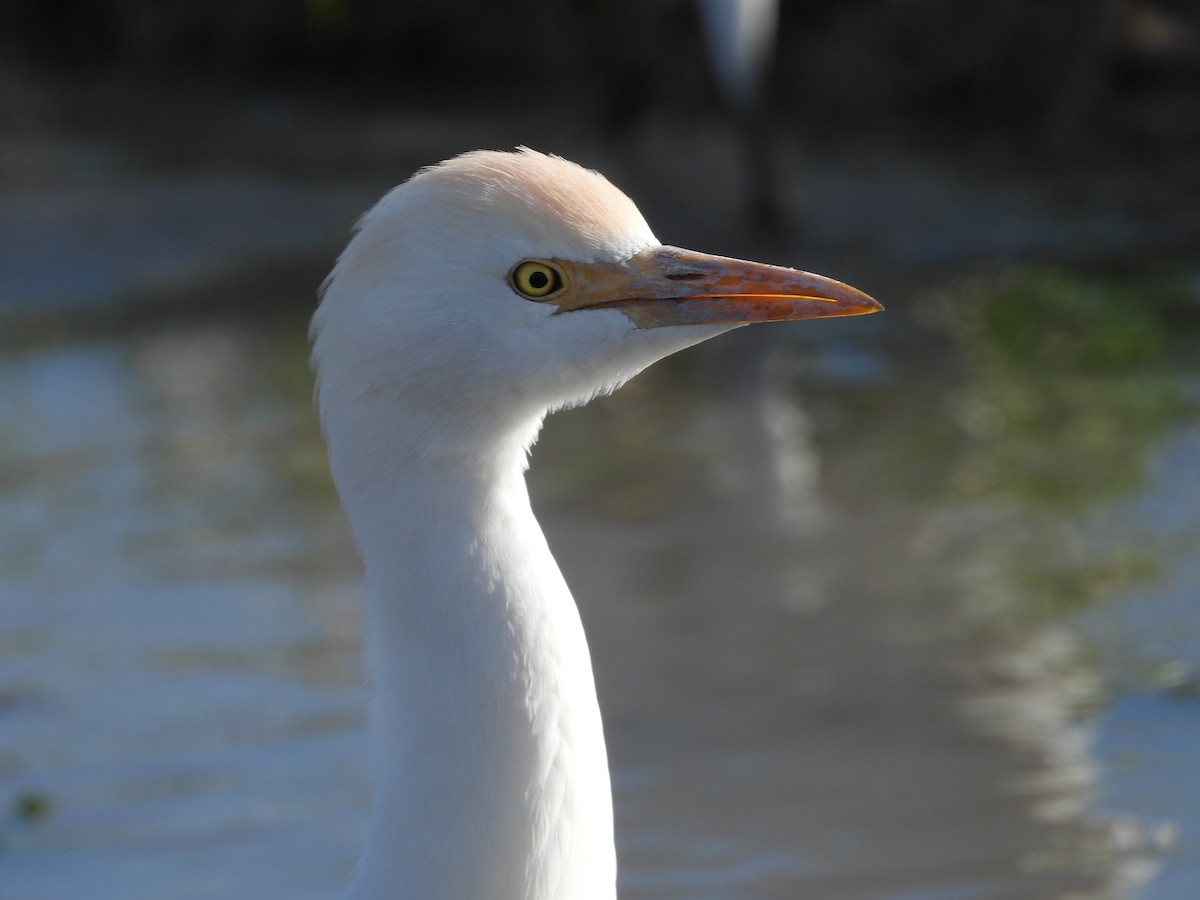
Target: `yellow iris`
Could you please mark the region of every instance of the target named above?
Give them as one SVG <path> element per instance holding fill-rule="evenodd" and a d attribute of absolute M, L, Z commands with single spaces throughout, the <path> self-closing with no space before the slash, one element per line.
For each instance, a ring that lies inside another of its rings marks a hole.
<path fill-rule="evenodd" d="M 510 274 L 511 284 L 518 292 L 528 298 L 535 299 L 545 298 L 559 290 L 563 284 L 561 273 L 552 265 L 539 261 L 527 260 L 517 265 Z"/>

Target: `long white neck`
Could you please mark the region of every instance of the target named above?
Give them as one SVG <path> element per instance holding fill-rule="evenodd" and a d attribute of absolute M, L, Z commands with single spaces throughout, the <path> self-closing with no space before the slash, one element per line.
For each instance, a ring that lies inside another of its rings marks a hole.
<path fill-rule="evenodd" d="M 350 895 L 351 899 L 410 898 L 417 900 L 612 900 L 615 896 L 615 862 L 609 773 L 589 654 L 577 609 L 532 513 L 523 475 L 525 448 L 540 420 L 495 443 L 487 456 L 419 458 L 376 434 L 339 442 L 331 429 L 331 462 L 366 563 L 368 656 L 377 688 L 373 722 L 379 783 L 367 848 Z"/>

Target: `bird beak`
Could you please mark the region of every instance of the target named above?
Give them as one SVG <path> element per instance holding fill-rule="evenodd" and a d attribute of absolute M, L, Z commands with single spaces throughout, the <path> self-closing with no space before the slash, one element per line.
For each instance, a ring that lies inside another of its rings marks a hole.
<path fill-rule="evenodd" d="M 585 264 L 554 261 L 564 270 L 564 291 L 547 301 L 559 305 L 559 312 L 607 308 L 619 310 L 641 328 L 693 324 L 733 324 L 859 315 L 882 311 L 882 304 L 855 288 L 820 275 L 784 267 L 705 254 L 668 246 L 646 249 L 621 262 Z"/>

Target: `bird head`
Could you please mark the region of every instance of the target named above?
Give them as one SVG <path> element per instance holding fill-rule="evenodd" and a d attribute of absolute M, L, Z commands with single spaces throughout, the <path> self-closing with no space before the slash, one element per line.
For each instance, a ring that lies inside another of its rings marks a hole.
<path fill-rule="evenodd" d="M 601 175 L 559 158 L 520 148 L 517 152 L 474 151 L 423 170 L 385 196 L 363 219 L 328 280 L 313 325 L 319 404 L 331 443 L 341 418 L 393 419 L 389 427 L 407 429 L 428 453 L 451 452 L 460 439 L 476 443 L 514 433 L 527 445 L 548 410 L 582 402 L 617 387 L 651 363 L 678 350 L 748 322 L 862 314 L 882 308 L 872 298 L 836 281 L 796 270 L 707 255 L 660 245 L 633 202 Z"/>

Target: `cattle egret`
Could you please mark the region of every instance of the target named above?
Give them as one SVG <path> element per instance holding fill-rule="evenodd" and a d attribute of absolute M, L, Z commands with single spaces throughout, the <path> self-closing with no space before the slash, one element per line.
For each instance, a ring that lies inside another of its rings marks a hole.
<path fill-rule="evenodd" d="M 757 114 L 763 102 L 764 74 L 773 53 L 778 27 L 778 0 L 697 0 L 711 63 L 717 83 L 731 107 L 744 113 Z"/>
<path fill-rule="evenodd" d="M 768 229 L 777 229 L 784 224 L 783 215 L 775 198 L 775 169 L 772 151 L 772 133 L 766 114 L 766 77 L 774 52 L 778 28 L 779 0 L 697 0 L 710 62 L 716 82 L 737 125 L 737 137 L 744 160 L 750 213 L 755 223 Z"/>
<path fill-rule="evenodd" d="M 814 274 L 661 246 L 632 201 L 600 175 L 569 162 L 522 148 L 515 152 L 475 151 L 420 171 L 366 214 L 328 279 L 312 328 L 318 404 L 334 478 L 365 564 L 367 654 L 376 689 L 372 718 L 378 786 L 365 854 L 348 895 L 355 900 L 408 897 L 423 900 L 587 900 L 615 897 L 615 859 L 610 778 L 588 648 L 576 607 L 531 509 L 524 479 L 528 452 L 547 413 L 610 392 L 661 357 L 746 323 L 863 314 L 882 306 L 854 288 Z"/>

